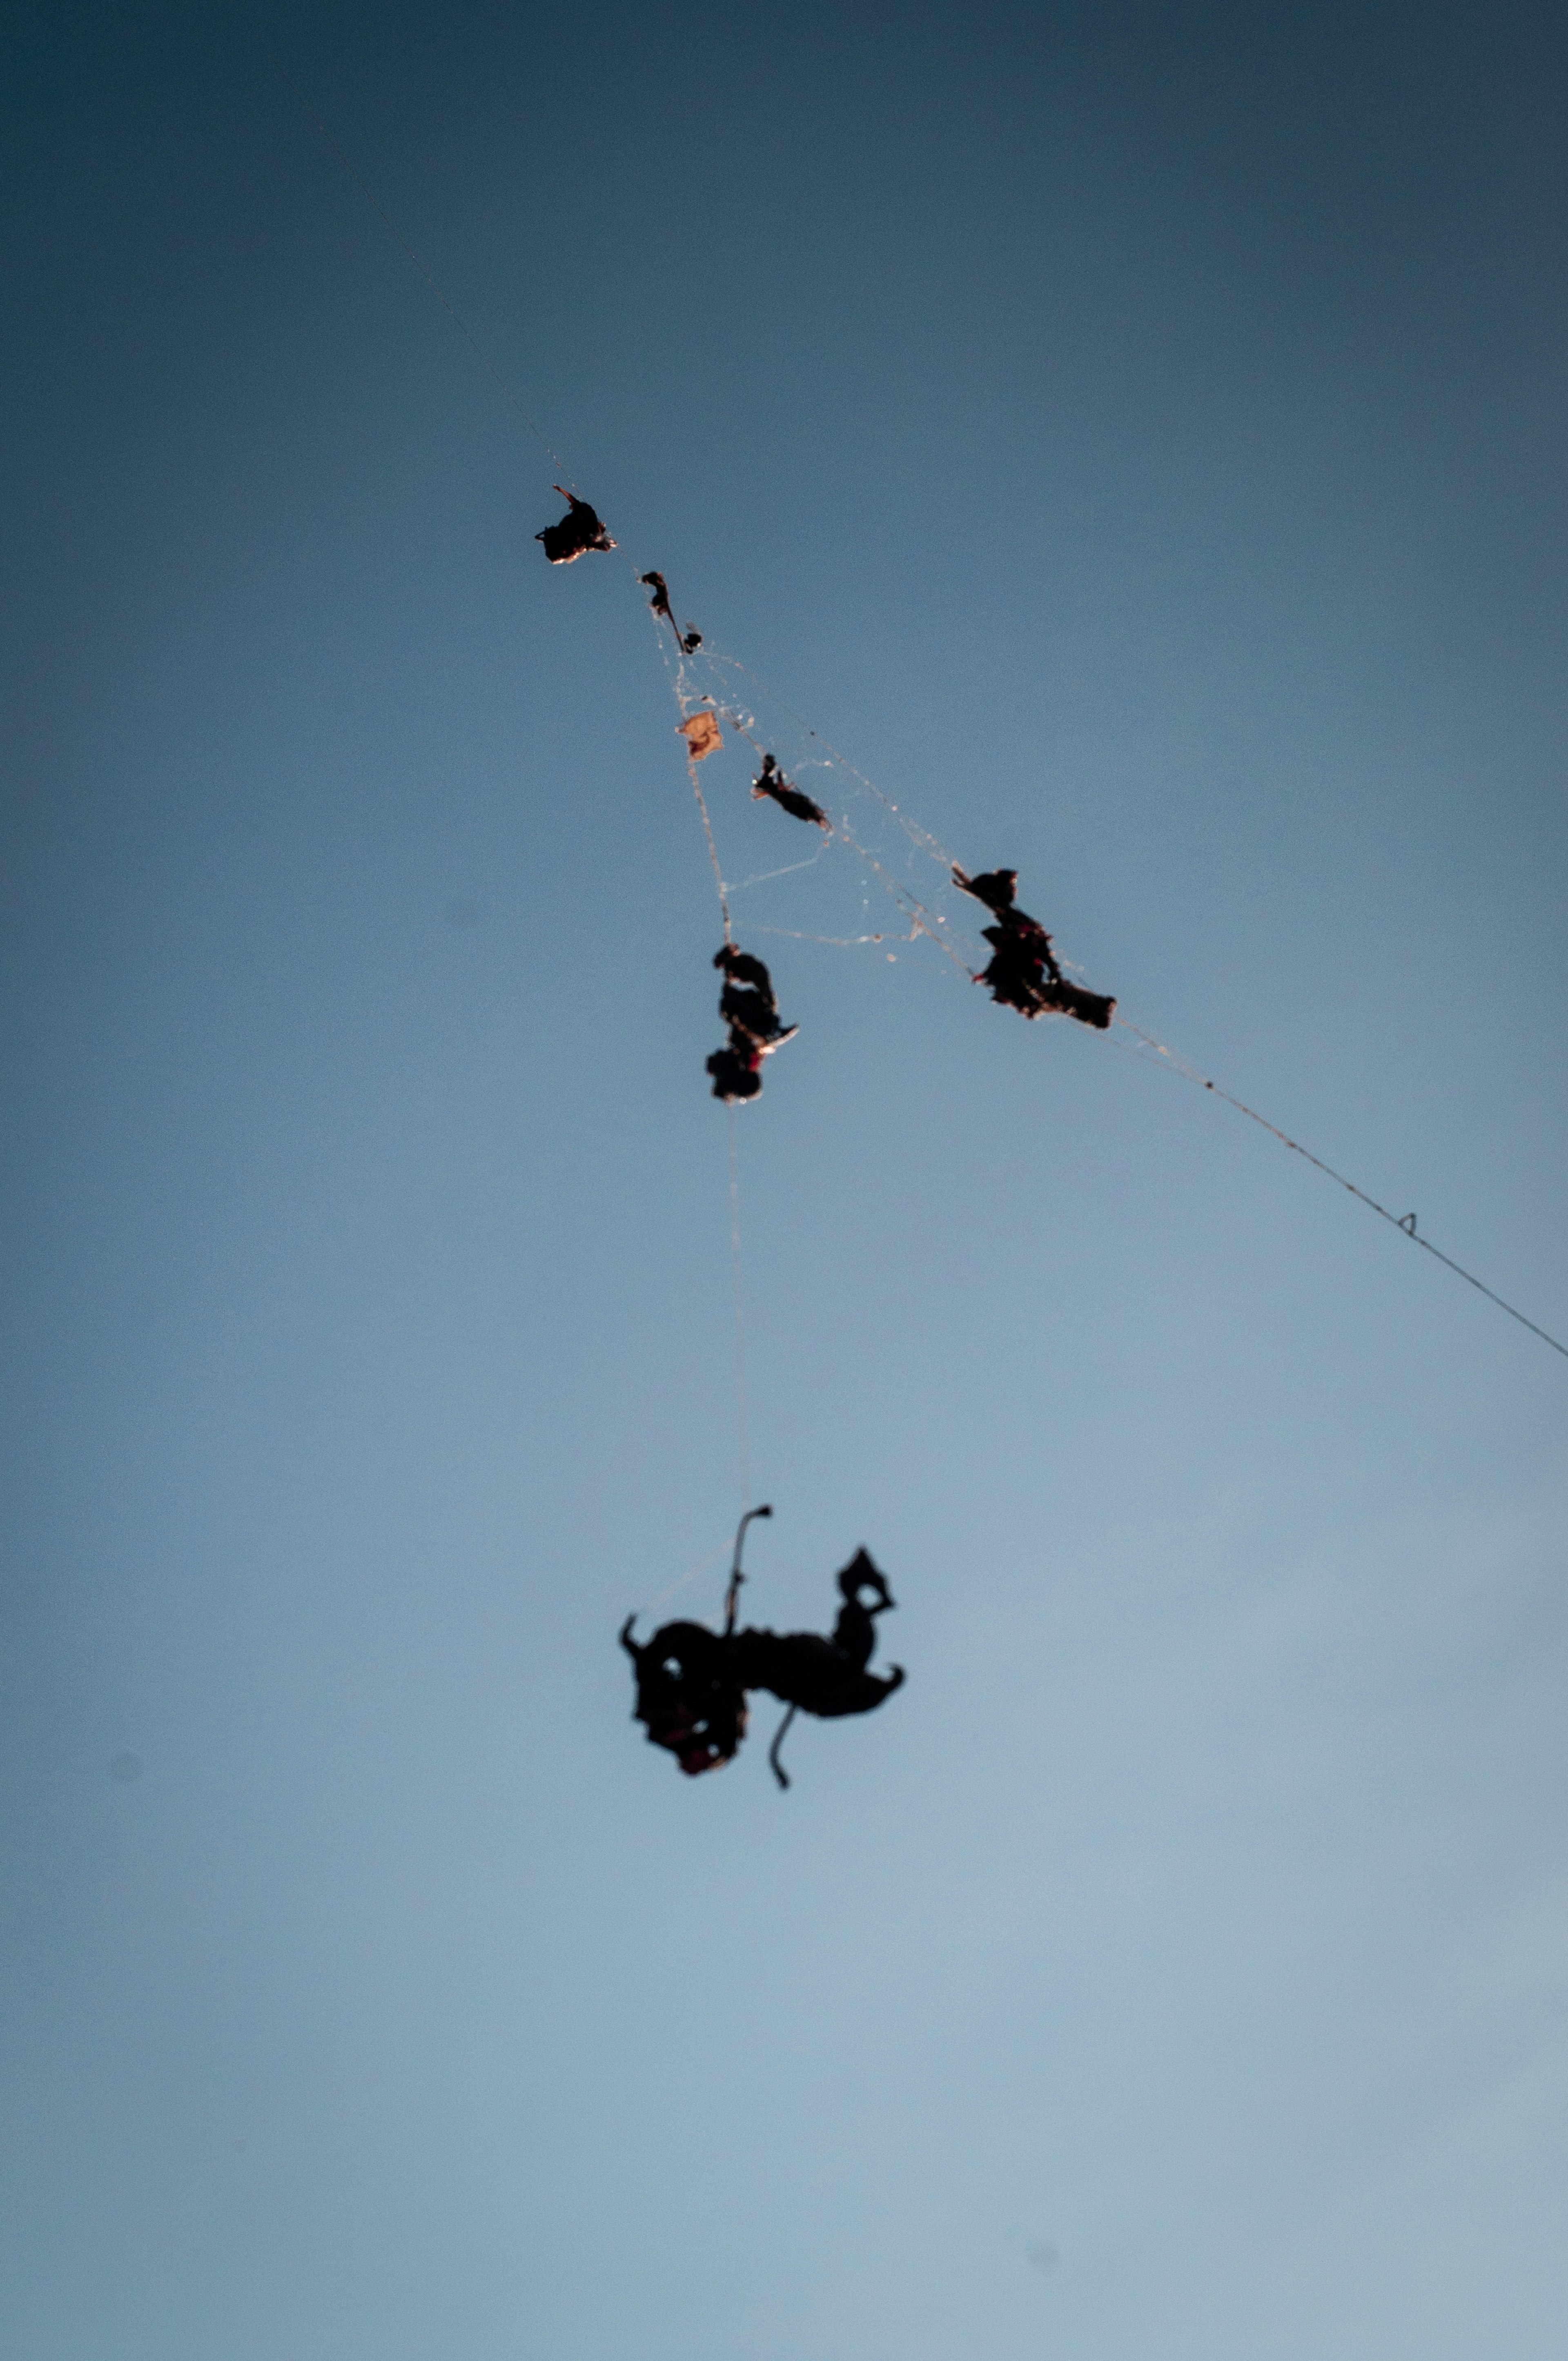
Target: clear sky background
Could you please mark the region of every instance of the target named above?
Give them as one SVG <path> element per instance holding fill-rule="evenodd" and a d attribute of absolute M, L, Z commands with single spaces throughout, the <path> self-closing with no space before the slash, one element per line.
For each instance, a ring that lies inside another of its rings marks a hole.
<path fill-rule="evenodd" d="M 799 1033 L 738 1123 L 756 1527 L 749 1613 L 781 1629 L 828 1622 L 833 1571 L 864 1541 L 891 1573 L 905 1690 L 874 1718 L 795 1727 L 787 1796 L 768 1777 L 769 1708 L 736 1766 L 694 1783 L 641 1741 L 616 1626 L 728 1534 L 739 1508 L 726 1118 L 707 1095 L 718 915 L 655 636 L 627 556 L 974 868 L 1001 864 L 1095 985 L 1563 1337 L 1565 30 L 1551 5 L 835 7 L 97 7 L 17 10 L 6 38 L 5 1135 L 4 2342 L 29 2361 L 1557 2361 L 1568 2334 L 1563 1361 L 1239 1115 L 1100 1038 L 997 1010 L 927 946 L 819 947 L 863 906 L 845 854 L 734 898 Z M 535 546 L 554 470 L 279 79 L 272 43 L 620 538 L 621 554 L 553 571 Z M 803 853 L 732 746 L 704 769 L 727 875 L 739 883 Z M 719 1567 L 680 1600 L 716 1614 Z"/>

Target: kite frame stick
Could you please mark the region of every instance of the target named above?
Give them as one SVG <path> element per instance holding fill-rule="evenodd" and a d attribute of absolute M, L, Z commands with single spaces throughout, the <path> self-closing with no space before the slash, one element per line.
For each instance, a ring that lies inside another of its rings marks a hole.
<path fill-rule="evenodd" d="M 733 1636 L 740 1590 L 747 1578 L 741 1570 L 741 1557 L 745 1535 L 750 1523 L 756 1518 L 772 1518 L 773 1512 L 771 1505 L 765 1504 L 743 1512 L 737 1530 L 729 1586 L 725 1607 L 725 1638 Z"/>

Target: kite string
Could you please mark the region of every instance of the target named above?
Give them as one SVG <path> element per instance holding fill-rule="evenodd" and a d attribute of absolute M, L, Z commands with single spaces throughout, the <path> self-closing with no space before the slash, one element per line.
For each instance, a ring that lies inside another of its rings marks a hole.
<path fill-rule="evenodd" d="M 1130 1033 L 1173 1072 L 1214 1094 L 1332 1180 L 1449 1268 L 1563 1356 L 1568 1358 L 1568 1348 L 1417 1231 L 1414 1213 L 1398 1218 L 1364 1190 L 1245 1103 L 1201 1072 L 1190 1061 L 1126 1018 L 1117 1016 L 1114 1024 Z"/>
<path fill-rule="evenodd" d="M 738 1146 L 733 1104 L 727 1101 L 732 1270 L 735 1334 L 739 1462 L 742 1517 L 751 1506 L 749 1430 L 746 1377 L 741 1246 L 740 1219 Z M 708 809 L 698 774 L 698 761 L 687 743 L 686 767 L 702 825 L 720 908 L 726 947 L 733 946 L 734 938 L 726 889 Z M 685 663 L 673 674 L 657 615 L 654 620 L 662 663 L 678 710 L 685 716 Z"/>
<path fill-rule="evenodd" d="M 925 935 L 971 981 L 971 972 L 961 955 L 955 950 L 950 937 L 938 931 L 946 922 L 930 911 L 914 892 L 893 876 L 876 856 L 851 835 L 843 821 L 828 826 L 828 840 L 839 842 L 873 870 L 880 884 L 912 926 L 906 939 L 913 941 Z M 755 733 L 752 717 L 741 715 L 728 706 L 718 706 L 718 710 L 760 755 L 766 751 Z M 901 823 L 915 840 L 950 867 L 954 866 L 932 838 L 899 815 Z M 828 747 L 836 761 L 865 785 L 889 809 L 898 814 L 898 807 L 850 763 Z M 828 744 L 781 699 L 777 700 L 784 711 L 822 745 Z M 877 940 L 881 938 L 834 939 L 803 936 L 798 939 L 826 941 Z M 750 671 L 736 658 L 720 658 L 740 671 Z M 788 930 L 773 928 L 765 931 L 783 933 Z M 772 694 L 759 679 L 758 686 Z M 788 870 L 772 873 L 787 874 Z"/>
<path fill-rule="evenodd" d="M 825 838 L 818 849 L 805 860 L 740 881 L 726 881 L 727 891 L 739 893 L 815 866 L 819 862 L 828 848 L 829 840 Z"/>
<path fill-rule="evenodd" d="M 742 1520 L 751 1507 L 750 1461 L 737 1134 L 733 1104 L 727 1100 L 730 1222 L 735 1339 L 739 1466 Z M 701 821 L 720 908 L 726 948 L 733 947 L 734 938 L 725 883 L 708 809 L 698 774 L 698 758 L 686 741 L 686 768 Z M 676 708 L 685 721 L 688 704 L 694 701 L 686 689 L 685 654 L 674 671 L 656 611 L 652 617 L 662 662 Z M 633 562 L 632 570 L 641 588 L 642 583 Z"/>
<path fill-rule="evenodd" d="M 898 819 L 900 827 L 911 840 L 949 872 L 954 865 L 953 859 L 938 839 L 913 818 L 871 778 L 817 730 L 740 658 L 705 650 L 715 664 L 726 664 L 752 680 L 764 696 L 773 698 L 790 718 L 826 751 L 835 763 L 850 773 Z"/>
<path fill-rule="evenodd" d="M 708 807 L 698 775 L 697 760 L 688 742 L 685 745 L 687 773 L 698 810 L 720 909 L 725 944 L 732 946 L 734 939 L 726 887 Z M 684 657 L 674 671 L 660 620 L 649 601 L 661 662 L 675 706 L 685 721 L 688 703 L 692 701 L 685 688 Z M 629 560 L 634 582 L 642 587 L 635 560 Z"/>
<path fill-rule="evenodd" d="M 728 1537 L 670 1585 L 637 1610 L 639 1618 L 646 1616 L 663 1604 L 727 1554 L 731 1546 L 731 1538 Z"/>
<path fill-rule="evenodd" d="M 736 1347 L 738 1422 L 742 1515 L 751 1506 L 748 1407 L 747 1399 L 741 1249 L 739 1202 L 738 1146 L 733 1105 L 727 1103 L 729 1142 L 732 1258 Z"/>
<path fill-rule="evenodd" d="M 892 877 L 874 855 L 841 827 L 835 831 L 840 840 L 875 873 L 880 884 L 911 923 L 911 941 L 922 934 L 931 940 L 970 981 L 973 980 L 971 971 L 948 937 L 937 930 L 944 923 L 926 906 L 913 892 Z"/>
<path fill-rule="evenodd" d="M 687 754 L 687 769 L 699 813 L 715 880 L 722 918 L 725 944 L 733 944 L 733 932 L 724 881 L 707 807 L 699 780 L 696 758 Z"/>

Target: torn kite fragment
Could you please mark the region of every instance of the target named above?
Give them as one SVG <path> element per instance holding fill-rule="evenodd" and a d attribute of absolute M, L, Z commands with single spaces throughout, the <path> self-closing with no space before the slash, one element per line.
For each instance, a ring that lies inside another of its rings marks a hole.
<path fill-rule="evenodd" d="M 694 761 L 703 761 L 709 753 L 721 750 L 724 742 L 715 715 L 710 711 L 704 710 L 692 715 L 677 726 L 677 733 L 685 736 L 688 757 Z"/>
<path fill-rule="evenodd" d="M 823 808 L 787 780 L 772 752 L 765 752 L 762 757 L 762 773 L 752 785 L 752 799 L 771 798 L 786 812 L 799 820 L 815 823 L 831 834 L 831 823 Z"/>
<path fill-rule="evenodd" d="M 633 1664 L 636 1692 L 633 1718 L 643 1724 L 650 1742 L 674 1752 L 683 1772 L 695 1776 L 733 1760 L 747 1730 L 747 1690 L 765 1689 L 790 1708 L 826 1719 L 873 1711 L 902 1685 L 905 1675 L 898 1665 L 881 1676 L 866 1669 L 875 1644 L 875 1617 L 895 1606 L 884 1578 L 863 1547 L 836 1578 L 843 1603 L 831 1637 L 805 1631 L 779 1634 L 768 1630 L 733 1628 L 740 1574 L 733 1574 L 723 1633 L 685 1620 L 663 1626 L 641 1646 L 631 1636 L 636 1617 L 629 1617 L 619 1636 Z M 772 1758 L 781 1786 L 789 1784 L 778 1762 L 776 1739 Z"/>
<path fill-rule="evenodd" d="M 1096 1029 L 1108 1029 L 1115 998 L 1089 992 L 1066 979 L 1052 951 L 1050 936 L 1036 919 L 1014 906 L 1016 871 L 1001 869 L 970 877 L 955 863 L 951 875 L 959 888 L 981 901 L 994 913 L 999 923 L 981 931 L 994 950 L 990 963 L 974 980 L 988 986 L 996 1004 L 1011 1005 L 1031 1019 L 1050 1013 L 1066 1014 Z"/>
<path fill-rule="evenodd" d="M 558 485 L 553 488 L 568 501 L 568 514 L 554 525 L 548 526 L 534 536 L 543 546 L 546 556 L 553 565 L 569 564 L 587 552 L 609 552 L 617 547 L 592 506 Z"/>
<path fill-rule="evenodd" d="M 798 1026 L 782 1027 L 768 968 L 760 961 L 728 943 L 716 954 L 713 964 L 723 971 L 725 979 L 718 1009 L 729 1031 L 727 1045 L 706 1060 L 714 1096 L 729 1104 L 753 1098 L 762 1092 L 762 1060 L 795 1035 Z"/>

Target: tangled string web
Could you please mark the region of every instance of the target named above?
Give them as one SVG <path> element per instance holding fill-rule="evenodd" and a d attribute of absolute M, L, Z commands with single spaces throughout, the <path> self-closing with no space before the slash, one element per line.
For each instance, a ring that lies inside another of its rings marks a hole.
<path fill-rule="evenodd" d="M 738 939 L 774 937 L 875 952 L 893 960 L 926 948 L 964 979 L 984 965 L 988 954 L 978 931 L 982 913 L 952 882 L 953 854 L 896 801 L 766 688 L 742 662 L 707 646 L 677 654 L 668 633 L 660 633 L 661 649 L 682 719 L 712 713 L 724 744 L 702 758 L 702 787 Z M 769 754 L 788 784 L 822 808 L 826 827 L 795 818 L 752 788 Z"/>

